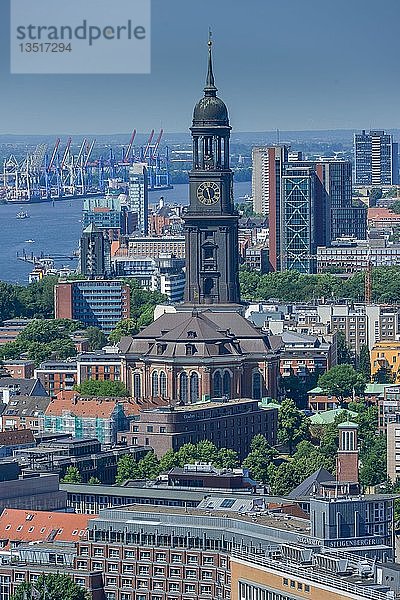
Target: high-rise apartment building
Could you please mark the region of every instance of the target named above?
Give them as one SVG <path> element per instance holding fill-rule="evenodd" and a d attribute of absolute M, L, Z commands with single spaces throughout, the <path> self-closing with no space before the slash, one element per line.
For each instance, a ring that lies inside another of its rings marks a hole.
<path fill-rule="evenodd" d="M 253 206 L 254 212 L 264 215 L 269 215 L 271 210 L 273 211 L 272 218 L 274 218 L 275 214 L 271 205 L 271 200 L 275 197 L 277 192 L 280 188 L 280 178 L 283 164 L 289 160 L 288 149 L 285 145 L 268 147 L 264 146 L 260 147 L 254 147 L 252 151 L 252 188 Z"/>
<path fill-rule="evenodd" d="M 108 335 L 120 320 L 130 318 L 130 287 L 118 280 L 85 280 L 59 283 L 55 287 L 55 318 L 65 318 L 79 321 L 86 327 L 93 326 L 98 327 Z"/>
<path fill-rule="evenodd" d="M 110 243 L 108 237 L 107 239 L 102 230 L 98 228 L 95 224 L 91 223 L 83 231 L 80 241 L 80 271 L 82 275 L 93 278 L 103 276 L 110 272 Z"/>
<path fill-rule="evenodd" d="M 382 130 L 371 130 L 368 134 L 364 129 L 362 132 L 354 135 L 355 178 L 355 183 L 359 185 L 370 185 L 377 186 L 398 184 L 399 180 L 398 149 L 398 143 L 394 142 L 391 134 L 386 133 Z"/>
<path fill-rule="evenodd" d="M 148 231 L 148 206 L 149 202 L 148 195 L 148 186 L 147 167 L 146 163 L 134 163 L 129 170 L 129 200 L 131 211 L 137 214 L 137 230 L 143 235 L 147 235 Z"/>

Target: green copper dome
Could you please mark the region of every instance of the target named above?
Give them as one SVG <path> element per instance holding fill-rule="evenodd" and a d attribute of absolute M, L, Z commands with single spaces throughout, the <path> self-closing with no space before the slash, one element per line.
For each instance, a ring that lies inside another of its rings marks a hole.
<path fill-rule="evenodd" d="M 217 97 L 217 90 L 214 78 L 212 60 L 212 44 L 211 39 L 209 39 L 208 46 L 208 69 L 205 88 L 204 89 L 204 97 L 199 100 L 194 109 L 193 118 L 193 125 L 208 125 L 229 126 L 229 120 L 227 107 L 221 99 Z"/>
<path fill-rule="evenodd" d="M 193 124 L 204 124 L 209 123 L 221 125 L 229 125 L 228 111 L 224 102 L 216 96 L 208 96 L 206 95 L 196 104 L 193 115 Z"/>

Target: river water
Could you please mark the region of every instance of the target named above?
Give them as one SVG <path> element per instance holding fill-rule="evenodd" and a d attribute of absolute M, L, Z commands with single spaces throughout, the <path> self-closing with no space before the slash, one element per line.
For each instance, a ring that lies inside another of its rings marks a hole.
<path fill-rule="evenodd" d="M 42 203 L 26 205 L 0 205 L 0 280 L 15 283 L 27 284 L 29 272 L 33 269 L 31 264 L 17 260 L 17 253 L 22 254 L 24 250 L 28 255 L 32 252 L 37 256 L 41 254 L 69 257 L 77 249 L 81 232 L 81 218 L 83 199 L 56 201 L 53 207 L 52 203 Z M 150 204 L 155 204 L 161 195 L 169 203 L 188 204 L 188 184 L 178 184 L 173 189 L 150 193 Z M 233 185 L 235 198 L 238 202 L 247 194 L 251 195 L 251 182 L 240 182 Z M 67 258 L 60 258 L 56 263 L 57 267 L 64 265 L 74 267 L 77 261 L 71 261 Z M 16 215 L 21 209 L 29 213 L 29 219 L 17 220 Z"/>

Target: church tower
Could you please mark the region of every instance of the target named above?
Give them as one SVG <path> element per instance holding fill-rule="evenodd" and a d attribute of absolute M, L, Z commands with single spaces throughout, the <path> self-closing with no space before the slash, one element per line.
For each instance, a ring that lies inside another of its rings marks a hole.
<path fill-rule="evenodd" d="M 195 105 L 191 130 L 193 142 L 193 166 L 189 175 L 190 187 L 190 205 L 184 217 L 186 241 L 186 277 L 185 302 L 191 304 L 207 305 L 218 304 L 239 304 L 240 294 L 238 275 L 239 266 L 238 255 L 238 217 L 234 207 L 233 192 L 233 174 L 229 166 L 229 149 L 230 127 L 227 108 L 223 101 L 218 97 L 213 73 L 211 37 L 208 42 L 208 69 L 204 97 Z"/>

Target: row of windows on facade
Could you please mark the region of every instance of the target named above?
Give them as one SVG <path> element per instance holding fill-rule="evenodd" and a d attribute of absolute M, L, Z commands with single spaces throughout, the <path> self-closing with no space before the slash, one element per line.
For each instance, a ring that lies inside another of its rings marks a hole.
<path fill-rule="evenodd" d="M 181 372 L 178 378 L 179 392 L 179 400 L 183 402 L 197 402 L 199 399 L 199 383 L 200 381 L 198 373 L 193 372 L 189 375 L 185 372 Z M 232 375 L 227 369 L 223 372 L 217 371 L 213 374 L 212 383 L 212 398 L 226 397 L 229 398 L 232 396 Z M 167 397 L 168 391 L 167 377 L 164 371 L 159 372 L 153 371 L 151 378 L 151 393 L 152 397 Z M 252 399 L 261 399 L 262 395 L 262 375 L 258 372 L 254 372 L 252 378 Z M 140 373 L 134 373 L 133 380 L 133 389 L 135 398 L 140 398 L 142 393 L 142 378 Z"/>

